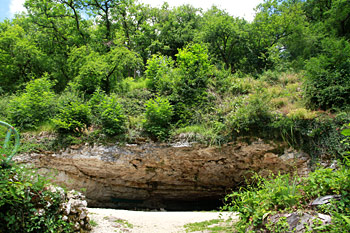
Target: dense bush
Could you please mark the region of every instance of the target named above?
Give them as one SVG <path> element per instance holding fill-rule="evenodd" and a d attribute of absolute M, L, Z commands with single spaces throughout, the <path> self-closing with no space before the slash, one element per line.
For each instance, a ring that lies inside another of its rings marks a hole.
<path fill-rule="evenodd" d="M 171 120 L 173 113 L 173 108 L 167 99 L 160 97 L 155 98 L 157 99 L 152 99 L 146 102 L 146 108 L 144 125 L 144 129 L 149 135 L 161 140 L 167 138 L 169 134 Z"/>
<path fill-rule="evenodd" d="M 125 132 L 126 122 L 126 117 L 124 114 L 122 106 L 119 102 L 117 98 L 114 96 L 110 96 L 112 97 L 106 98 L 101 102 L 101 103 L 99 107 L 100 112 L 99 115 L 101 123 L 102 129 L 102 131 L 111 136 L 115 135 L 119 135 Z"/>
<path fill-rule="evenodd" d="M 50 119 L 54 115 L 55 111 L 55 95 L 51 89 L 54 83 L 50 81 L 47 76 L 41 77 L 43 78 L 33 80 L 27 84 L 24 92 L 13 98 L 9 105 L 10 122 L 18 127 L 27 129 L 28 128 L 34 128 L 41 123 Z"/>
<path fill-rule="evenodd" d="M 5 168 L 0 166 L 0 232 L 18 233 L 27 232 L 50 232 L 54 233 L 59 232 L 73 232 L 72 227 L 66 222 L 62 220 L 62 216 L 60 212 L 61 197 L 59 193 L 50 192 L 47 188 L 48 182 L 35 171 L 29 170 L 15 165 L 11 165 Z"/>
<path fill-rule="evenodd" d="M 125 94 L 120 94 L 119 96 L 119 100 L 123 107 L 125 114 L 129 115 L 130 116 L 138 116 L 142 115 L 145 111 L 145 102 L 152 98 L 153 95 L 149 90 L 145 89 L 135 89 Z"/>
<path fill-rule="evenodd" d="M 177 55 L 177 64 L 178 68 L 183 72 L 175 88 L 177 93 L 182 100 L 187 104 L 194 104 L 192 103 L 200 104 L 208 86 L 211 69 L 211 65 L 209 60 L 208 51 L 206 47 L 200 44 L 191 44 L 186 47 L 182 49 L 180 49 Z"/>
<path fill-rule="evenodd" d="M 236 108 L 230 113 L 229 122 L 231 129 L 236 132 L 244 132 L 253 131 L 255 134 L 257 130 L 261 130 L 266 127 L 270 124 L 271 118 L 270 108 L 268 102 L 268 97 L 265 92 L 260 92 L 262 93 L 247 96 L 236 99 Z"/>
<path fill-rule="evenodd" d="M 269 126 L 271 127 L 270 134 L 273 134 L 274 130 L 279 136 L 291 146 L 302 150 L 308 153 L 313 158 L 317 160 L 325 156 L 336 158 L 341 158 L 345 151 L 350 149 L 349 145 L 345 145 L 340 142 L 344 139 L 344 136 L 339 133 L 344 124 L 350 121 L 350 116 L 346 113 L 340 113 L 332 118 L 326 114 L 321 114 L 311 119 L 306 119 L 302 117 L 296 117 L 292 118 L 287 116 L 276 116 Z"/>
<path fill-rule="evenodd" d="M 123 107 L 120 103 L 120 99 L 114 95 L 108 96 L 103 92 L 97 89 L 93 94 L 89 102 L 92 112 L 93 116 L 92 123 L 96 126 L 102 128 L 102 132 L 110 136 L 120 135 L 125 132 L 126 128 L 126 120 L 127 118 L 124 113 Z"/>
<path fill-rule="evenodd" d="M 147 79 L 147 88 L 148 88 L 154 92 L 157 91 L 164 92 L 166 87 L 165 82 L 166 84 L 166 77 L 172 70 L 174 66 L 174 61 L 169 57 L 164 56 L 160 55 L 154 55 L 149 59 L 148 59 L 146 68 L 145 73 L 145 75 Z"/>
<path fill-rule="evenodd" d="M 58 101 L 58 112 L 54 119 L 53 117 L 53 122 L 55 125 L 56 130 L 60 133 L 65 134 L 81 134 L 91 123 L 91 111 L 89 105 L 83 101 L 82 97 L 79 97 L 78 93 L 74 92 L 67 91 L 61 95 Z"/>
<path fill-rule="evenodd" d="M 10 121 L 8 120 L 9 116 L 9 112 L 10 108 L 9 108 L 11 97 L 12 96 L 2 95 L 4 96 L 0 96 L 0 120 L 3 121 Z"/>
<path fill-rule="evenodd" d="M 292 177 L 291 175 L 281 175 L 275 176 L 271 179 L 265 179 L 257 176 L 254 184 L 226 196 L 226 204 L 223 209 L 236 212 L 239 212 L 240 220 L 235 225 L 237 232 L 245 232 L 249 228 L 253 232 L 266 231 L 266 229 L 273 227 L 268 225 L 264 220 L 269 216 L 279 213 L 295 212 L 299 208 L 299 212 L 306 211 L 310 209 L 309 203 L 316 198 L 325 195 L 341 194 L 341 200 L 329 206 L 322 206 L 316 211 L 323 213 L 332 215 L 332 225 L 322 227 L 327 232 L 344 232 L 350 227 L 350 223 L 347 223 L 345 219 L 350 213 L 348 206 L 350 205 L 350 185 L 349 181 L 350 175 L 350 170 L 344 166 L 337 170 L 321 168 L 309 174 L 309 177 L 303 178 Z M 279 231 L 275 230 L 272 232 L 286 232 L 284 228 Z"/>
<path fill-rule="evenodd" d="M 322 42 L 323 53 L 311 59 L 307 62 L 306 66 L 305 93 L 309 106 L 315 109 L 319 108 L 324 110 L 342 108 L 347 108 L 350 103 L 350 42 L 342 39 L 324 39 Z"/>

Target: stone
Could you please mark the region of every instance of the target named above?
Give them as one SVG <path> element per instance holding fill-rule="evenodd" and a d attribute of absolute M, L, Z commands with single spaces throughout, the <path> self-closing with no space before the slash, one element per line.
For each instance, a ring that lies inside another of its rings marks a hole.
<path fill-rule="evenodd" d="M 71 203 L 67 202 L 69 203 L 64 203 L 63 206 L 63 212 L 65 215 L 69 215 L 71 211 Z"/>
<path fill-rule="evenodd" d="M 283 151 L 283 147 L 288 148 L 282 143 L 278 144 L 270 141 L 265 141 L 257 138 L 248 140 L 238 140 L 219 147 L 213 147 L 196 144 L 184 147 L 176 147 L 166 144 L 140 142 L 135 146 L 112 145 L 108 146 L 94 144 L 93 146 L 83 145 L 75 149 L 71 148 L 50 154 L 37 154 L 33 153 L 29 155 L 17 156 L 22 163 L 31 163 L 43 174 L 53 171 L 57 172 L 54 182 L 67 188 L 78 190 L 85 189 L 84 193 L 87 203 L 91 207 L 124 208 L 141 208 L 177 210 L 181 207 L 177 203 L 181 202 L 186 203 L 180 209 L 189 210 L 203 202 L 206 206 L 213 202 L 213 208 L 223 203 L 218 200 L 226 195 L 229 191 L 242 185 L 254 172 L 267 176 L 271 174 L 294 172 L 296 167 L 298 172 L 304 174 L 309 170 L 308 165 L 309 160 L 301 159 L 284 159 L 275 151 Z M 81 198 L 81 194 L 69 192 L 69 199 Z M 289 150 L 288 153 L 298 155 L 298 151 Z M 81 206 L 86 206 L 84 202 Z"/>
<path fill-rule="evenodd" d="M 312 231 L 312 227 L 316 219 L 320 220 L 320 224 L 323 225 L 327 224 L 331 224 L 331 216 L 318 213 L 308 214 L 310 213 L 296 212 L 292 212 L 294 213 L 280 214 L 276 214 L 268 217 L 268 219 L 265 223 L 269 222 L 273 224 L 276 224 L 282 217 L 286 217 L 286 219 L 289 225 L 289 228 L 290 232 L 301 233 L 308 232 Z M 251 230 L 254 231 L 253 227 L 251 227 Z"/>
<path fill-rule="evenodd" d="M 324 214 L 318 213 L 318 215 L 317 215 L 319 219 L 322 219 L 320 220 L 324 223 L 322 224 L 331 224 L 331 221 L 332 219 L 330 215 L 326 215 Z"/>
<path fill-rule="evenodd" d="M 339 200 L 341 196 L 342 195 L 329 195 L 321 197 L 320 197 L 314 200 L 311 204 L 312 206 L 316 205 L 329 204 L 332 199 L 337 200 Z"/>

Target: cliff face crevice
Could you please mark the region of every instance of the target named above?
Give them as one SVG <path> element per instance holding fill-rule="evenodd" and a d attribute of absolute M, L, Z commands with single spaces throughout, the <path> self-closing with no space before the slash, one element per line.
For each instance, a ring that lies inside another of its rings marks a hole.
<path fill-rule="evenodd" d="M 240 142 L 232 143 L 219 147 L 208 147 L 200 145 L 194 145 L 187 147 L 178 147 L 163 144 L 145 143 L 140 145 L 110 146 L 92 146 L 85 145 L 50 154 L 26 154 L 17 156 L 17 161 L 25 163 L 31 163 L 42 172 L 55 171 L 54 179 L 57 184 L 64 184 L 68 189 L 83 190 L 91 207 L 134 208 L 195 209 L 203 209 L 203 205 L 213 206 L 218 204 L 218 200 L 228 193 L 230 189 L 235 189 L 241 185 L 255 172 L 265 176 L 269 175 L 270 171 L 274 173 L 297 172 L 302 175 L 308 172 L 308 156 L 303 153 L 285 149 L 279 144 L 256 139 L 252 143 Z"/>

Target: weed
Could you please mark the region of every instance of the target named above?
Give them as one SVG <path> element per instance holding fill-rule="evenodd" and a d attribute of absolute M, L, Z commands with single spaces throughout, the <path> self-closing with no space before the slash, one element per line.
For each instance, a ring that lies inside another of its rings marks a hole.
<path fill-rule="evenodd" d="M 121 224 L 123 227 L 130 228 L 132 229 L 134 227 L 133 224 L 130 223 L 126 220 L 122 219 L 119 219 L 115 220 L 115 223 Z"/>
<path fill-rule="evenodd" d="M 93 227 L 97 227 L 98 225 L 98 223 L 94 220 L 90 220 L 90 225 Z"/>
<path fill-rule="evenodd" d="M 234 232 L 234 230 L 231 225 L 230 222 L 227 222 L 223 220 L 218 219 L 215 219 L 206 221 L 201 222 L 191 223 L 185 225 L 186 232 L 197 232 L 201 231 L 216 232 Z"/>

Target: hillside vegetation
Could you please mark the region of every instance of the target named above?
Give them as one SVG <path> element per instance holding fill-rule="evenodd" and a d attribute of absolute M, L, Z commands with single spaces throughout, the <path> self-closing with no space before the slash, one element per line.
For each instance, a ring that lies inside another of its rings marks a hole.
<path fill-rule="evenodd" d="M 350 121 L 350 0 L 265 0 L 256 7 L 256 16 L 252 22 L 232 16 L 215 6 L 206 11 L 187 5 L 172 8 L 165 2 L 159 9 L 131 0 L 25 0 L 26 13 L 18 14 L 13 19 L 0 22 L 0 121 L 6 121 L 20 130 L 24 140 L 21 149 L 26 152 L 58 149 L 72 144 L 89 143 L 130 143 L 148 140 L 167 142 L 182 139 L 210 145 L 221 145 L 243 136 L 263 138 L 286 142 L 292 147 L 305 151 L 315 159 L 323 157 L 343 159 L 349 149 L 349 144 L 343 143 L 346 138 L 340 133 Z M 272 205 L 258 211 L 253 198 L 252 210 L 258 215 L 245 214 L 240 227 L 247 227 L 249 220 L 259 228 L 263 222 L 261 218 Z M 350 211 L 344 207 L 338 220 L 338 229 L 345 229 Z M 286 209 L 305 204 L 297 193 L 291 204 L 283 205 Z M 345 164 L 337 174 L 346 174 L 342 178 L 348 183 L 348 171 Z M 245 213 L 239 201 L 227 207 Z M 232 194 L 240 196 L 262 194 L 255 187 L 246 194 Z M 266 190 L 271 184 L 264 180 L 259 187 Z M 347 187 L 336 189 L 337 193 L 350 192 Z M 289 178 L 277 177 L 277 181 L 289 183 Z M 322 191 L 313 192 L 313 197 L 321 195 Z M 5 132 L 0 132 L 0 141 L 5 137 Z M 327 189 L 326 194 L 335 192 Z M 36 137 L 43 134 L 49 137 Z M 341 203 L 349 204 L 347 199 Z M 321 173 L 314 173 L 325 178 Z"/>
<path fill-rule="evenodd" d="M 166 3 L 159 9 L 133 1 L 96 1 L 26 0 L 27 13 L 0 23 L 0 49 L 1 53 L 0 76 L 0 119 L 13 124 L 23 132 L 58 132 L 58 140 L 41 145 L 42 149 L 86 141 L 111 141 L 132 142 L 144 137 L 160 141 L 174 140 L 180 133 L 190 140 L 195 140 L 203 143 L 219 145 L 243 135 L 251 135 L 285 140 L 293 146 L 302 148 L 316 157 L 321 154 L 339 155 L 344 151 L 339 145 L 340 138 L 339 129 L 349 120 L 348 107 L 349 102 L 350 38 L 349 2 L 341 0 L 325 1 L 297 1 L 267 0 L 257 6 L 255 19 L 251 22 L 231 16 L 226 12 L 215 7 L 205 11 L 188 5 L 172 8 Z M 36 150 L 38 146 L 29 143 L 25 149 Z"/>

